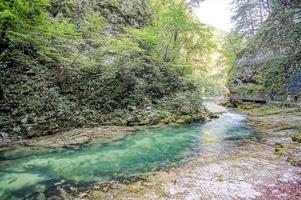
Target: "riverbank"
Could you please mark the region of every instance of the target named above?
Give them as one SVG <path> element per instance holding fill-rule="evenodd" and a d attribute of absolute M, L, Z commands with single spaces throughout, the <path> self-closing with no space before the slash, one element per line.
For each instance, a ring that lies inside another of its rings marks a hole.
<path fill-rule="evenodd" d="M 266 142 L 274 147 L 275 153 L 286 158 L 286 160 L 292 164 L 297 166 L 301 166 L 301 107 L 292 105 L 280 104 L 268 104 L 264 105 L 256 104 L 240 104 L 237 109 L 241 112 L 249 114 L 246 120 L 247 123 L 251 125 L 253 129 L 260 133 Z"/>
<path fill-rule="evenodd" d="M 268 135 L 264 136 L 261 132 L 256 134 L 255 137 L 248 137 L 241 140 L 236 140 L 233 138 L 230 140 L 221 140 L 217 135 L 224 133 L 231 134 L 232 130 L 242 132 L 236 127 L 241 125 L 248 127 L 244 120 L 248 121 L 251 116 L 234 113 L 212 104 L 210 108 L 218 113 L 223 112 L 220 118 L 207 123 L 197 129 L 206 139 L 200 142 L 200 145 L 207 144 L 191 157 L 187 158 L 182 162 L 176 165 L 167 167 L 154 172 L 147 173 L 124 180 L 114 180 L 104 183 L 98 183 L 87 186 L 75 186 L 71 184 L 63 184 L 52 188 L 52 193 L 48 191 L 39 194 L 46 199 L 49 195 L 54 194 L 59 198 L 62 197 L 72 199 L 149 199 L 167 200 L 200 199 L 249 199 L 264 200 L 268 199 L 279 200 L 299 199 L 301 195 L 299 188 L 301 183 L 301 169 L 289 164 L 284 157 L 280 157 L 274 153 L 274 146 L 270 144 L 269 140 L 275 140 L 274 135 Z"/>
<path fill-rule="evenodd" d="M 17 165 L 25 176 L 31 175 L 37 179 L 31 179 L 37 183 L 31 182 L 32 187 L 12 193 L 16 195 L 27 194 L 25 199 L 115 199 L 174 199 L 178 200 L 187 199 L 270 199 L 297 199 L 301 197 L 300 189 L 301 179 L 301 168 L 288 164 L 286 157 L 275 154 L 275 146 L 271 141 L 275 142 L 279 137 L 261 132 L 253 131 L 247 123 L 251 118 L 256 116 L 242 114 L 209 103 L 208 108 L 211 112 L 220 113 L 220 118 L 211 120 L 204 124 L 186 125 L 177 132 L 172 132 L 167 136 L 165 130 L 177 130 L 172 127 L 149 129 L 144 132 L 135 134 L 136 130 L 140 132 L 142 127 L 127 129 L 112 129 L 108 127 L 96 129 L 80 129 L 68 134 L 56 135 L 57 139 L 53 140 L 44 138 L 41 144 L 37 140 L 23 148 L 19 152 L 7 151 L 3 158 L 10 156 L 11 160 L 2 160 L 9 166 L 14 168 L 14 162 L 21 162 Z M 191 152 L 179 161 L 172 164 L 164 164 L 159 169 L 136 173 L 129 176 L 110 179 L 84 175 L 94 174 L 98 170 L 104 168 L 103 162 L 107 162 L 113 167 L 107 168 L 113 170 L 118 168 L 124 162 L 127 169 L 131 170 L 144 164 L 146 161 L 141 162 L 136 159 L 143 154 L 143 159 L 148 158 L 147 162 L 153 160 L 155 155 L 164 157 L 163 162 L 172 155 L 169 149 L 181 147 L 180 144 L 173 146 L 174 142 L 183 141 L 185 145 L 186 136 L 191 145 L 186 153 Z M 49 182 L 39 181 L 38 177 L 43 177 L 48 180 L 47 175 L 62 174 Z M 9 188 L 11 184 L 21 188 L 22 181 L 16 185 L 15 180 L 11 181 L 4 177 L 3 181 L 9 180 L 5 186 Z M 65 137 L 74 142 L 61 149 Z M 58 148 L 40 148 L 47 141 L 49 146 L 58 145 Z M 92 182 L 81 181 L 86 178 L 97 178 L 98 181 Z M 4 175 L 11 176 L 14 171 L 4 171 Z M 44 175 L 35 177 L 32 173 L 40 173 Z M 124 140 L 130 131 L 133 135 Z M 126 157 L 132 157 L 130 161 L 125 161 Z M 93 137 L 94 145 L 88 138 Z M 26 152 L 33 155 L 25 157 Z M 79 140 L 87 143 L 75 143 Z M 107 132 L 106 138 L 101 133 Z M 42 171 L 32 169 L 40 169 L 42 166 Z M 15 154 L 20 158 L 14 158 Z M 98 162 L 97 167 L 93 165 Z M 128 140 L 132 138 L 132 143 Z M 158 146 L 148 146 L 156 144 Z"/>
<path fill-rule="evenodd" d="M 7 141 L 0 144 L 0 152 L 5 152 L 9 151 L 11 155 L 5 154 L 9 157 L 19 156 L 20 157 L 28 155 L 26 154 L 38 153 L 42 153 L 52 151 L 59 151 L 65 148 L 76 149 L 83 145 L 100 144 L 98 145 L 109 143 L 123 138 L 130 134 L 134 134 L 135 132 L 143 130 L 147 128 L 155 128 L 171 126 L 178 126 L 181 124 L 165 124 L 161 123 L 156 125 L 142 126 L 102 126 L 95 128 L 87 128 L 75 129 L 71 131 L 64 132 L 53 135 L 47 136 L 37 137 L 29 139 L 23 138 L 13 138 Z"/>
<path fill-rule="evenodd" d="M 276 131 L 264 126 L 269 121 L 275 125 L 281 120 L 284 127 L 285 123 L 292 126 L 299 121 L 299 110 L 292 108 L 266 107 L 256 106 L 251 104 L 246 107 L 241 107 L 234 111 L 246 113 L 243 115 L 237 115 L 242 117 L 244 122 L 251 126 L 256 133 L 257 137 L 243 140 L 238 146 L 232 147 L 230 151 L 222 145 L 221 148 L 205 149 L 192 159 L 188 160 L 180 166 L 176 166 L 147 175 L 142 179 L 126 185 L 119 182 L 113 182 L 105 189 L 95 186 L 81 193 L 87 199 L 93 199 L 99 197 L 103 199 L 174 199 L 178 200 L 187 199 L 249 199 L 264 200 L 268 199 L 279 200 L 301 199 L 301 194 L 300 190 L 301 184 L 301 168 L 290 164 L 286 156 L 280 155 L 277 149 L 280 144 L 294 145 L 289 134 L 297 132 L 293 128 L 289 131 L 282 132 L 280 129 L 277 133 Z M 222 113 L 221 120 L 229 113 L 228 109 L 210 104 L 211 111 Z M 209 138 L 217 132 L 212 130 L 207 133 Z M 208 126 L 219 127 L 214 120 Z M 280 118 L 286 113 L 291 113 L 288 117 Z M 211 139 L 212 144 L 215 145 L 219 142 Z M 233 114 L 233 110 L 229 111 Z M 270 128 L 274 126 L 271 124 Z"/>
<path fill-rule="evenodd" d="M 113 125 L 101 126 L 89 128 L 80 128 L 45 136 L 34 137 L 30 138 L 19 136 L 11 136 L 5 133 L 0 133 L 0 152 L 3 151 L 10 150 L 18 146 L 17 149 L 21 149 L 20 146 L 26 147 L 37 148 L 35 149 L 44 148 L 76 148 L 77 145 L 82 145 L 96 143 L 107 143 L 122 138 L 131 133 L 148 128 L 154 128 L 170 126 L 177 126 L 185 124 L 196 123 L 205 123 L 205 122 L 218 117 L 218 115 L 213 111 L 209 110 L 204 107 L 203 112 L 196 114 L 177 116 L 171 114 L 169 115 L 166 113 L 159 116 L 151 115 L 151 120 L 144 118 L 145 123 L 126 125 Z M 23 154 L 22 149 L 20 154 Z"/>

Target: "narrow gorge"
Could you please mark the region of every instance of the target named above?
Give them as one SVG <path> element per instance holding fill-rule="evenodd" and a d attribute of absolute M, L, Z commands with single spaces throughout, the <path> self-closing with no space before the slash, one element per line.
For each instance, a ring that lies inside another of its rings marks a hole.
<path fill-rule="evenodd" d="M 114 0 L 2 0 L 0 6 L 0 199 L 7 200 L 134 200 L 170 200 L 218 199 L 293 200 L 301 199 L 301 36 L 301 2 L 296 0 Z"/>

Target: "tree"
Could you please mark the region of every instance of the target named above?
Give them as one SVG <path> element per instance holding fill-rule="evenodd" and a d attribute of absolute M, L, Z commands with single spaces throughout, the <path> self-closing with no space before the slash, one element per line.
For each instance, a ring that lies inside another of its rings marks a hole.
<path fill-rule="evenodd" d="M 227 34 L 227 35 L 224 39 L 224 41 L 222 45 L 222 53 L 224 60 L 225 63 L 230 69 L 234 67 L 235 63 L 237 60 L 240 53 L 243 49 L 245 46 L 245 42 L 243 37 L 237 33 L 235 32 L 231 32 Z"/>
<path fill-rule="evenodd" d="M 212 39 L 213 35 L 211 30 L 196 19 L 192 17 L 190 13 L 186 3 L 180 0 L 174 1 L 161 1 L 155 0 L 152 5 L 154 10 L 157 10 L 157 12 L 153 17 L 153 21 L 150 35 L 155 35 L 156 39 L 157 37 L 156 43 L 157 45 L 153 52 L 158 58 L 164 62 L 173 62 L 177 60 L 183 59 L 184 62 L 189 63 L 193 57 L 195 58 L 194 54 L 199 54 L 199 58 L 202 54 L 204 56 L 208 53 L 207 49 L 208 50 L 212 49 L 214 45 Z"/>
<path fill-rule="evenodd" d="M 187 4 L 188 4 L 190 10 L 191 10 L 195 7 L 198 7 L 200 3 L 201 2 L 205 0 L 187 0 Z"/>
<path fill-rule="evenodd" d="M 34 0 L 30 1 L 24 0 L 9 0 L 0 2 L 0 55 L 2 55 L 7 49 L 16 47 L 20 50 L 35 51 L 45 56 L 50 56 L 54 54 L 59 55 L 56 51 L 55 45 L 58 45 L 62 43 L 62 39 L 72 38 L 76 35 L 74 30 L 74 26 L 65 19 L 55 19 L 50 17 L 46 11 L 46 10 L 49 5 L 49 0 Z"/>
<path fill-rule="evenodd" d="M 43 10 L 48 6 L 48 1 L 46 0 L 27 1 L 23 0 L 10 0 L 8 1 L 1 1 L 0 6 L 0 22 L 1 26 L 0 31 L 1 35 L 0 48 L 1 53 L 7 49 L 9 45 L 27 45 L 36 44 L 41 42 L 44 40 L 40 40 L 38 36 L 45 32 L 45 24 L 49 24 L 49 18 Z"/>
<path fill-rule="evenodd" d="M 254 37 L 258 29 L 263 23 L 271 11 L 271 2 L 268 0 L 234 0 L 232 4 L 234 9 L 234 15 L 232 16 L 232 20 L 235 24 L 235 30 L 241 34 L 246 37 Z"/>

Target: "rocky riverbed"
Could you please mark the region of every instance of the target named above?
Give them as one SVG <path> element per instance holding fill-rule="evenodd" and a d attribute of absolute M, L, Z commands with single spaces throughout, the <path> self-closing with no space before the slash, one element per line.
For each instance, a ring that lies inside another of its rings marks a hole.
<path fill-rule="evenodd" d="M 84 182 L 78 179 L 59 177 L 46 183 L 37 182 L 31 193 L 27 193 L 23 190 L 25 199 L 142 199 L 265 199 L 301 199 L 301 168 L 289 162 L 288 155 L 283 153 L 286 146 L 298 146 L 289 135 L 296 132 L 291 129 L 284 129 L 282 127 L 298 123 L 299 110 L 289 108 L 281 109 L 277 108 L 271 109 L 260 107 L 240 108 L 244 111 L 248 110 L 252 115 L 243 115 L 212 104 L 207 106 L 210 111 L 220 113 L 220 117 L 204 124 L 196 124 L 178 131 L 189 131 L 190 142 L 185 144 L 192 144 L 179 151 L 184 157 L 167 165 L 161 165 L 153 170 L 148 170 L 141 173 L 135 173 L 126 177 L 119 177 L 90 182 Z M 29 158 L 37 161 L 18 161 L 20 166 L 26 166 L 25 170 L 37 163 L 41 165 L 51 165 L 53 170 L 59 167 L 63 167 L 50 157 L 54 156 L 42 147 L 48 146 L 55 147 L 56 153 L 58 146 L 64 154 L 65 148 L 71 148 L 71 154 L 80 150 L 75 149 L 80 148 L 79 143 L 86 145 L 100 144 L 109 145 L 115 141 L 124 143 L 123 138 L 130 133 L 135 134 L 134 130 L 104 128 L 96 129 L 82 129 L 60 135 L 50 139 L 45 138 L 26 143 L 26 147 L 21 147 L 22 152 L 32 152 L 34 148 L 37 157 Z M 132 139 L 134 146 L 130 143 L 122 148 L 108 151 L 112 156 L 124 155 L 125 158 L 136 152 L 136 146 L 143 142 L 141 153 L 157 151 L 163 145 L 154 146 L 148 149 L 148 145 L 164 140 L 174 139 L 172 143 L 165 143 L 165 150 L 160 150 L 163 160 L 174 158 L 169 149 L 176 143 L 181 144 L 179 138 L 174 138 L 171 134 L 165 135 L 150 130 L 151 143 L 141 137 L 133 135 Z M 72 169 L 80 170 L 81 166 L 77 167 L 77 161 L 84 157 L 83 169 L 91 164 L 91 173 L 95 173 L 93 163 L 102 158 L 95 157 L 89 165 L 89 154 L 82 153 L 73 160 L 67 160 L 61 163 L 74 162 L 73 166 L 63 166 Z M 12 158 L 21 151 L 17 152 L 10 150 L 3 154 L 6 158 Z M 98 135 L 103 131 L 108 132 L 106 137 Z M 123 152 L 125 148 L 133 149 L 127 154 Z M 46 152 L 51 156 L 38 158 Z M 141 166 L 138 160 L 132 168 Z M 295 152 L 295 159 L 299 158 L 295 150 L 287 152 Z M 101 156 L 100 151 L 90 156 L 97 155 Z M 280 114 L 287 117 L 278 118 Z M 66 141 L 73 141 L 73 143 L 65 143 Z M 283 145 L 280 151 L 278 145 Z M 267 122 L 274 123 L 268 126 Z M 135 131 L 144 131 L 141 128 Z M 73 138 L 67 140 L 63 137 Z M 282 124 L 281 129 L 277 124 Z M 22 193 L 18 191 L 13 194 Z"/>
<path fill-rule="evenodd" d="M 291 159 L 288 155 L 293 156 L 294 161 L 300 159 L 301 155 L 298 150 L 301 146 L 292 141 L 291 134 L 297 132 L 296 128 L 301 116 L 297 108 L 263 107 L 260 105 L 252 108 L 244 108 L 239 110 L 249 113 L 245 119 L 258 133 L 258 137 L 244 141 L 238 149 L 233 149 L 225 154 L 227 148 L 215 149 L 203 152 L 181 166 L 169 168 L 170 169 L 147 176 L 145 180 L 136 182 L 124 187 L 118 187 L 118 183 L 111 192 L 97 192 L 105 199 L 213 199 L 265 199 L 282 200 L 301 199 L 301 168 L 290 163 Z M 215 105 L 210 104 L 211 111 L 218 112 L 225 112 L 224 108 L 219 108 Z M 283 149 L 289 149 L 286 154 L 278 152 L 279 145 L 283 145 Z M 95 195 L 95 189 L 91 189 L 87 194 L 87 197 Z"/>
<path fill-rule="evenodd" d="M 286 158 L 290 163 L 297 166 L 301 166 L 301 108 L 297 105 L 282 105 L 270 104 L 264 105 L 246 104 L 240 106 L 240 110 L 250 114 L 246 120 L 247 123 L 251 125 L 253 129 L 260 133 L 265 138 L 265 142 L 270 145 L 274 146 L 275 153 L 281 156 Z"/>

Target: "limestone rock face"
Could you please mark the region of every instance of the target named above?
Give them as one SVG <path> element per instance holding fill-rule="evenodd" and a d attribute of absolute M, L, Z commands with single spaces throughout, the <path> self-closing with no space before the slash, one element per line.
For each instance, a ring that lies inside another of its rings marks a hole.
<path fill-rule="evenodd" d="M 125 1 L 117 0 L 79 0 L 72 4 L 65 4 L 60 1 L 62 0 L 52 0 L 52 4 L 54 8 L 50 11 L 54 17 L 58 18 L 62 16 L 70 18 L 76 22 L 80 20 L 83 16 L 90 12 L 94 15 L 96 14 L 104 18 L 105 26 L 105 34 L 110 35 L 115 35 L 123 32 L 125 28 L 130 26 L 136 28 L 141 27 L 148 23 L 149 18 L 149 14 L 147 10 L 147 5 L 146 0 L 129 0 Z"/>
<path fill-rule="evenodd" d="M 247 94 L 256 95 L 265 94 L 269 95 L 273 94 L 277 95 L 277 97 L 285 99 L 289 92 L 288 89 L 294 78 L 294 74 L 301 69 L 301 14 L 300 3 L 296 3 L 288 7 L 273 13 L 272 13 L 256 36 L 249 42 L 247 46 L 240 55 L 230 74 L 229 88 L 232 94 Z M 300 94 L 301 89 L 296 92 Z"/>

